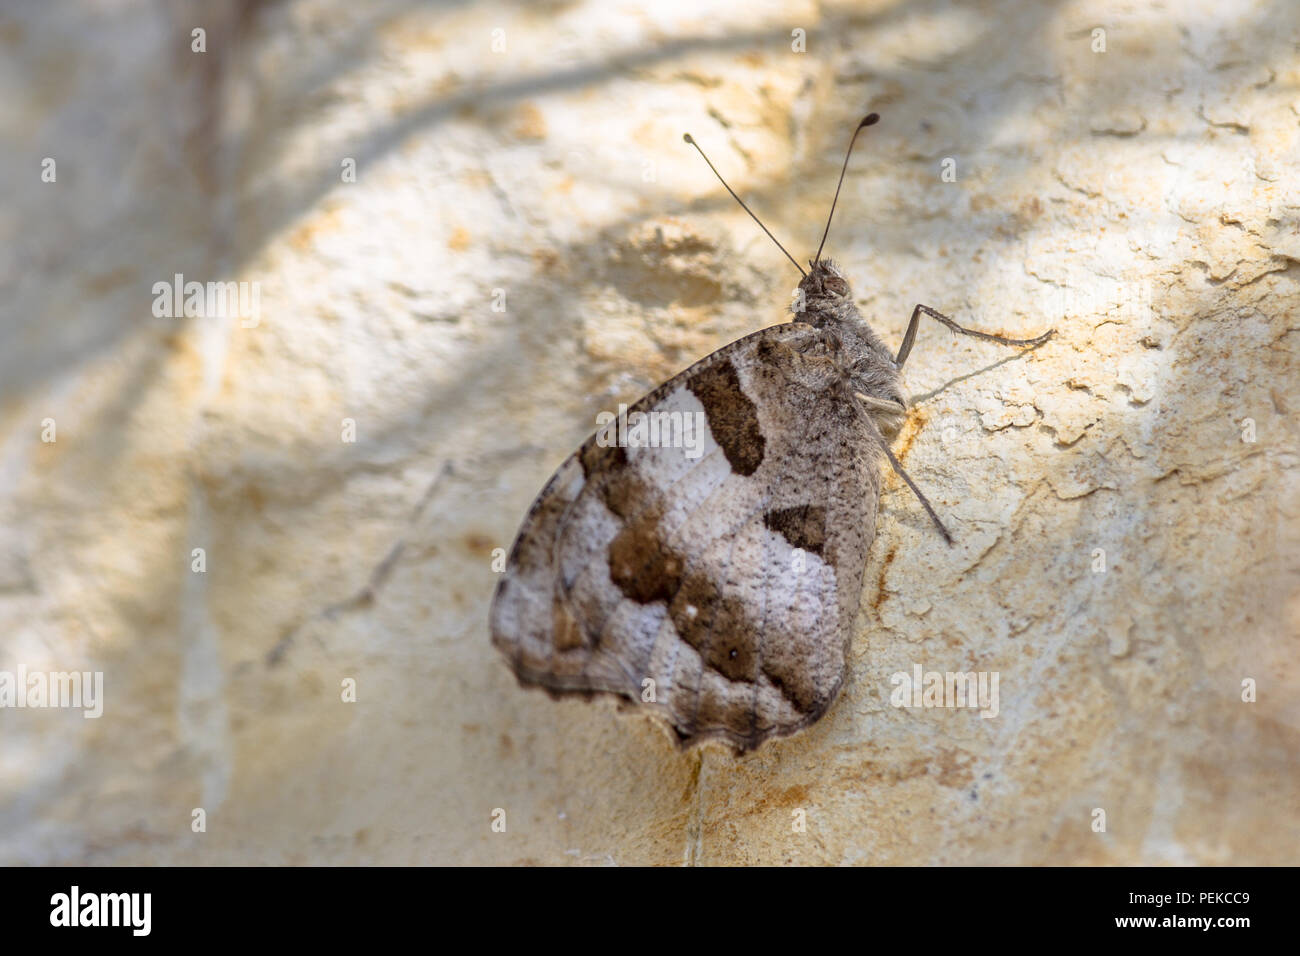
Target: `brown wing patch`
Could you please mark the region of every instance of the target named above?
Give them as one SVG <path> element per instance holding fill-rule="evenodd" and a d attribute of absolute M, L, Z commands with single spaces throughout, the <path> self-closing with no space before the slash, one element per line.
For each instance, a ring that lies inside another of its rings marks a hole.
<path fill-rule="evenodd" d="M 593 438 L 587 442 L 579 452 L 579 459 L 585 478 L 589 480 L 595 475 L 607 474 L 619 471 L 626 465 L 627 460 L 626 449 L 617 445 L 601 445 Z"/>
<path fill-rule="evenodd" d="M 685 384 L 704 407 L 710 431 L 734 471 L 741 476 L 751 476 L 763 461 L 766 443 L 760 427 L 756 405 L 742 390 L 738 373 L 732 361 L 724 359 L 704 369 Z"/>
<path fill-rule="evenodd" d="M 689 576 L 669 607 L 670 615 L 678 635 L 699 653 L 703 664 L 733 681 L 752 682 L 756 676 L 756 655 L 752 636 L 754 621 L 743 604 L 735 595 L 726 593 L 706 575 L 696 573 Z"/>
<path fill-rule="evenodd" d="M 793 507 L 773 510 L 764 514 L 764 522 L 766 527 L 783 535 L 792 546 L 821 556 L 826 537 L 826 508 L 820 505 L 801 505 Z"/>
<path fill-rule="evenodd" d="M 658 509 L 651 508 L 643 511 L 619 531 L 608 547 L 608 554 L 610 578 L 626 597 L 641 604 L 647 604 L 654 601 L 670 601 L 678 591 L 685 563 L 682 557 L 662 540 L 660 533 L 662 514 Z"/>

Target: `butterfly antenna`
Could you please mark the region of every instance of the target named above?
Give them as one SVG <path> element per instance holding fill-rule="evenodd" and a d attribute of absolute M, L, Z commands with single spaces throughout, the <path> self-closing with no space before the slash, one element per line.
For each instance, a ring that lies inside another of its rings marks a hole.
<path fill-rule="evenodd" d="M 842 184 L 858 133 L 864 128 L 876 124 L 879 120 L 879 115 L 873 112 L 862 119 L 853 133 L 843 166 L 822 239 L 814 261 L 819 262 L 822 249 L 825 243 L 829 230 Z"/>
<path fill-rule="evenodd" d="M 683 137 L 685 142 L 695 147 L 711 170 L 731 195 L 754 220 L 768 236 L 796 267 L 805 278 L 805 273 L 798 263 L 776 239 L 768 229 L 731 188 L 721 176 L 698 144 L 688 132 Z"/>

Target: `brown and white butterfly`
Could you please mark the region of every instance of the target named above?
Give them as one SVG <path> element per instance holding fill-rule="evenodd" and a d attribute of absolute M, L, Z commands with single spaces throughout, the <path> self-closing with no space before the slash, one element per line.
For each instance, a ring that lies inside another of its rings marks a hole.
<path fill-rule="evenodd" d="M 1037 346 L 1053 334 L 1019 341 L 968 330 L 924 305 L 917 306 L 895 357 L 860 316 L 845 276 L 819 249 L 802 281 L 795 320 L 745 336 L 702 359 L 631 406 L 626 417 L 652 412 L 700 416 L 708 425 L 697 448 L 614 442 L 618 422 L 604 427 L 559 467 L 525 516 L 489 614 L 491 635 L 521 683 L 559 694 L 613 693 L 662 719 L 683 748 L 717 738 L 742 751 L 808 726 L 825 714 L 842 686 L 868 549 L 874 537 L 882 468 L 887 462 L 906 480 L 946 540 L 949 534 L 889 449 L 908 411 L 899 376 L 924 313 L 959 332 L 1013 346 Z M 859 131 L 879 120 L 871 113 L 855 128 L 844 170 Z"/>

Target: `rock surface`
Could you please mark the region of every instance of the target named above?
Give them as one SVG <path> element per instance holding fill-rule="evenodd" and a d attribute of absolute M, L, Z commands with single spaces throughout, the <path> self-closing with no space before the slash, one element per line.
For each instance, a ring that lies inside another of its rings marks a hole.
<path fill-rule="evenodd" d="M 1061 864 L 1294 864 L 1300 844 L 1300 362 L 1300 8 L 1283 2 L 868 4 L 358 4 L 335 0 L 217 5 L 196 22 L 189 4 L 130 1 L 84 11 L 47 4 L 1 13 L 0 185 L 0 670 L 104 672 L 104 716 L 54 709 L 0 709 L 0 863 L 20 863 Z M 1059 336 L 1033 354 L 1012 353 L 924 325 L 906 375 L 918 405 L 896 448 L 958 537 L 947 548 L 905 488 L 888 476 L 845 692 L 816 727 L 741 759 L 720 748 L 681 755 L 659 728 L 606 702 L 557 701 L 519 689 L 486 640 L 493 559 L 550 473 L 609 410 L 740 335 L 782 320 L 796 274 L 681 140 L 686 130 L 797 258 L 814 253 L 852 125 L 871 108 L 884 120 L 860 139 L 828 244 L 875 327 L 896 344 L 917 301 L 988 331 Z M 1000 711 L 892 706 L 892 675 L 914 670 L 998 674 Z M 185 279 L 257 283 L 258 315 L 155 317 L 153 284 Z"/>

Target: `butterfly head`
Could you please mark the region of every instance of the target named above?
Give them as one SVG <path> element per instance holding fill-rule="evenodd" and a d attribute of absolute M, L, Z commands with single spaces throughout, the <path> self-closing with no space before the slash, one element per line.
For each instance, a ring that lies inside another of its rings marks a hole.
<path fill-rule="evenodd" d="M 814 302 L 834 305 L 843 302 L 852 302 L 851 289 L 846 278 L 832 259 L 822 259 L 809 261 L 810 270 L 798 284 L 811 311 Z"/>

